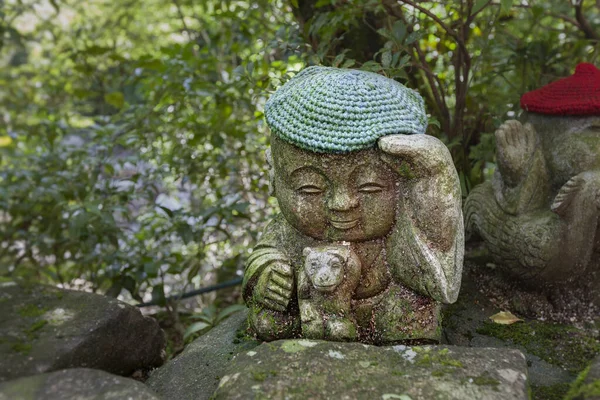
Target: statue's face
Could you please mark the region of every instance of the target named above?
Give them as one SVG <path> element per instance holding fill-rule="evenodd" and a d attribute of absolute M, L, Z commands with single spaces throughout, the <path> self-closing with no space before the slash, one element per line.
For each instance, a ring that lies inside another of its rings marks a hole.
<path fill-rule="evenodd" d="M 322 154 L 306 151 L 273 137 L 272 146 L 275 191 L 281 211 L 289 223 L 304 234 L 320 240 L 341 241 L 365 241 L 385 236 L 395 224 L 398 190 L 396 186 L 397 177 L 381 159 L 377 150 L 368 150 L 338 155 Z"/>
<path fill-rule="evenodd" d="M 596 118 L 595 124 L 586 126 L 582 128 L 575 126 L 573 129 L 555 137 L 549 153 L 550 157 L 550 167 L 552 171 L 554 184 L 563 185 L 567 180 L 581 172 L 600 169 L 600 118 Z"/>

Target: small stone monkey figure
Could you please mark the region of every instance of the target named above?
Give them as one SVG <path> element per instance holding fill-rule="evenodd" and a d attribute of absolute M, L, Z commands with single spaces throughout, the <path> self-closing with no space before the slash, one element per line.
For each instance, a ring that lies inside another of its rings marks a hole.
<path fill-rule="evenodd" d="M 357 255 L 352 251 L 348 245 L 329 245 L 313 248 L 308 247 L 303 250 L 304 262 L 298 271 L 298 297 L 303 337 L 314 339 L 325 339 L 345 341 L 353 341 L 357 339 L 357 331 L 351 308 L 351 300 L 361 277 L 361 263 Z"/>

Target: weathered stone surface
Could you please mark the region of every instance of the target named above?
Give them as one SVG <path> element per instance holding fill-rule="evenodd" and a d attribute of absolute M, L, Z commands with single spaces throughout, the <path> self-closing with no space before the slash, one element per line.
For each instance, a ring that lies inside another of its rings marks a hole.
<path fill-rule="evenodd" d="M 103 371 L 84 368 L 75 368 L 41 374 L 0 383 L 0 400 L 57 400 L 74 399 L 97 400 L 159 400 L 159 397 L 143 384 L 132 379 L 116 376 Z"/>
<path fill-rule="evenodd" d="M 523 354 L 516 350 L 451 347 L 436 346 L 412 347 L 400 346 L 378 347 L 355 343 L 337 343 L 302 339 L 298 340 L 283 340 L 263 344 L 250 351 L 240 353 L 222 378 L 214 395 L 214 399 L 241 399 L 256 398 L 263 399 L 400 399 L 407 400 L 444 399 L 485 399 L 489 400 L 528 399 L 526 363 Z"/>
<path fill-rule="evenodd" d="M 413 341 L 439 342 L 441 330 L 439 315 L 441 304 L 454 302 L 459 292 L 464 245 L 460 184 L 450 153 L 440 140 L 424 134 L 424 103 L 418 94 L 389 79 L 361 71 L 315 67 L 306 69 L 281 87 L 265 106 L 266 120 L 272 131 L 271 152 L 267 151 L 272 193 L 277 198 L 281 213 L 270 222 L 247 262 L 243 285 L 244 298 L 250 309 L 250 326 L 260 339 L 269 340 L 298 337 L 386 344 Z M 345 277 L 341 282 L 317 282 L 313 273 L 330 278 Z M 327 83 L 328 91 L 316 93 L 311 86 L 317 81 Z M 392 123 L 388 111 L 405 117 Z M 386 104 L 384 113 L 376 112 L 377 104 Z M 329 105 L 321 107 L 315 101 Z"/>
<path fill-rule="evenodd" d="M 201 400 L 210 398 L 234 355 L 243 350 L 250 350 L 260 343 L 248 339 L 244 336 L 247 329 L 247 310 L 233 315 L 216 327 L 187 346 L 184 352 L 160 368 L 152 372 L 146 384 L 165 398 L 176 400 Z"/>
<path fill-rule="evenodd" d="M 137 308 L 104 296 L 82 292 L 64 290 L 49 286 L 26 286 L 10 282 L 0 284 L 0 381 L 67 368 L 84 367 L 99 369 L 126 376 L 137 369 L 156 367 L 163 363 L 165 343 L 164 334 L 154 319 L 143 316 Z"/>

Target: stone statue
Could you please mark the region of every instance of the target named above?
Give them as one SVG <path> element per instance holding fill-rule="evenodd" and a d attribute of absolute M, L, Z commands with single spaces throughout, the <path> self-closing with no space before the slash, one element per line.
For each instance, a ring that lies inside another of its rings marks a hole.
<path fill-rule="evenodd" d="M 352 315 L 352 298 L 360 280 L 361 274 L 361 261 L 349 246 L 336 245 L 338 246 L 326 246 L 314 248 L 308 247 L 303 250 L 304 262 L 298 271 L 297 282 L 298 298 L 302 331 L 302 336 L 306 338 L 341 340 L 353 341 L 357 339 L 356 322 Z"/>
<path fill-rule="evenodd" d="M 590 64 L 579 64 L 574 75 L 523 95 L 520 106 L 525 110 L 521 122 L 514 120 L 505 122 L 496 132 L 497 169 L 492 181 L 480 185 L 471 192 L 465 204 L 466 229 L 468 233 L 481 236 L 498 266 L 524 282 L 528 282 L 538 287 L 563 286 L 570 282 L 583 280 L 598 287 L 600 282 L 597 278 L 600 264 L 600 70 Z"/>
<path fill-rule="evenodd" d="M 417 93 L 392 80 L 376 74 L 362 71 L 311 66 L 302 71 L 273 94 L 265 106 L 265 119 L 271 130 L 271 150 L 267 152 L 272 192 L 277 198 L 281 212 L 270 223 L 247 261 L 242 293 L 250 309 L 249 324 L 258 337 L 267 340 L 305 336 L 313 338 L 361 341 L 367 343 L 390 343 L 408 341 L 438 341 L 440 337 L 440 305 L 455 302 L 460 287 L 464 242 L 460 187 L 457 174 L 447 148 L 436 138 L 424 134 L 427 122 L 423 101 Z"/>

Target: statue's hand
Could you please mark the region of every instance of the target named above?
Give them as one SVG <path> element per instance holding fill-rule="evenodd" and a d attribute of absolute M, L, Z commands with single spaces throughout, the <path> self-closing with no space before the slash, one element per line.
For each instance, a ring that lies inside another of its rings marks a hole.
<path fill-rule="evenodd" d="M 581 211 L 586 208 L 594 207 L 600 211 L 600 171 L 586 171 L 573 177 L 561 187 L 551 206 L 551 210 L 556 213 L 563 216 L 567 215 L 569 210 L 578 208 Z"/>
<path fill-rule="evenodd" d="M 384 156 L 393 157 L 401 175 L 411 178 L 434 174 L 449 165 L 453 166 L 452 158 L 446 146 L 438 139 L 432 136 L 422 134 L 414 135 L 403 135 L 399 134 L 386 136 L 379 139 L 378 146 L 384 152 Z M 384 160 L 393 165 L 394 163 L 384 157 Z"/>
<path fill-rule="evenodd" d="M 268 308 L 277 311 L 285 311 L 292 296 L 293 280 L 293 272 L 291 266 L 280 261 L 276 261 L 266 267 L 259 278 L 254 290 L 254 298 Z"/>
<path fill-rule="evenodd" d="M 522 125 L 518 120 L 508 120 L 501 125 L 495 133 L 498 165 L 499 172 L 501 173 L 503 181 L 511 187 L 517 186 L 525 177 L 530 167 L 532 158 L 536 149 L 536 132 L 531 124 Z"/>

